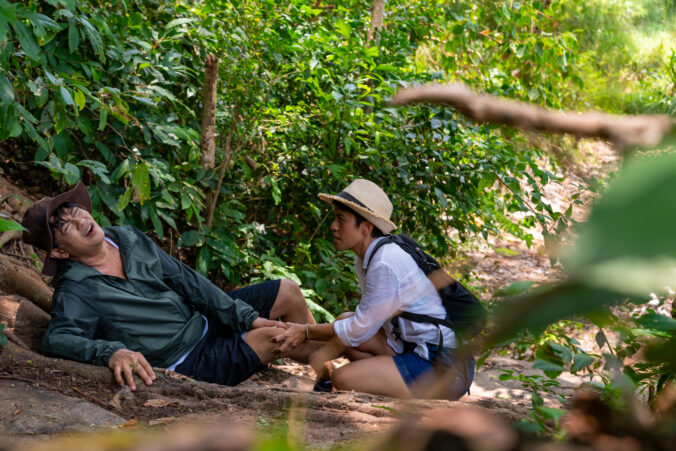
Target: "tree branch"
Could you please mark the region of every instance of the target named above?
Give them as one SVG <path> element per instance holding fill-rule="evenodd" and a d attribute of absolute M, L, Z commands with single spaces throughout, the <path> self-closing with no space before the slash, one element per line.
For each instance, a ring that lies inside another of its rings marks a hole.
<path fill-rule="evenodd" d="M 399 90 L 389 103 L 390 106 L 423 103 L 445 104 L 454 107 L 467 117 L 476 121 L 512 126 L 521 129 L 557 133 L 567 133 L 575 136 L 606 139 L 612 142 L 618 152 L 623 152 L 635 146 L 650 147 L 657 145 L 669 134 L 676 130 L 676 121 L 666 116 L 660 115 L 616 116 L 599 112 L 588 112 L 582 113 L 553 111 L 529 104 L 497 98 L 497 97 L 473 92 L 469 87 L 461 83 L 445 85 L 427 85 Z"/>
<path fill-rule="evenodd" d="M 208 207 L 207 216 L 207 227 L 211 228 L 213 220 L 213 216 L 215 211 L 218 199 L 226 171 L 231 159 L 232 152 L 231 143 L 233 134 L 236 129 L 238 113 L 239 113 L 239 103 L 236 103 L 233 108 L 231 124 L 225 143 L 225 156 L 219 172 L 219 178 L 216 189 L 212 194 L 211 201 Z"/>

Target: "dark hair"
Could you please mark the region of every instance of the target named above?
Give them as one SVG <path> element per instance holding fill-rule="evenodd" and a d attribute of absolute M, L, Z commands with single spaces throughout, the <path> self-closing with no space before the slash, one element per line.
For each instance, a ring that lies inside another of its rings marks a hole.
<path fill-rule="evenodd" d="M 367 220 L 364 217 L 348 206 L 347 205 L 333 199 L 333 205 L 340 210 L 344 211 L 353 215 L 354 215 L 356 221 L 356 225 L 359 226 L 363 222 Z M 371 233 L 371 237 L 376 238 L 381 237 L 385 235 L 379 228 L 371 223 L 373 226 Z"/>
<path fill-rule="evenodd" d="M 70 202 L 66 202 L 55 209 L 50 217 L 49 226 L 53 239 L 53 248 L 58 248 L 59 246 L 56 240 L 55 230 L 60 230 L 65 225 L 67 221 L 63 217 L 69 214 L 72 214 L 74 209 L 79 208 L 85 209 L 85 207 L 75 203 Z"/>

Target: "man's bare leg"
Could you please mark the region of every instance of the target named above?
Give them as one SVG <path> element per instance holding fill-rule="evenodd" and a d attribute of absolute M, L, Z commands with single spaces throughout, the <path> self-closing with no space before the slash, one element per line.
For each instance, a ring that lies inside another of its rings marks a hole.
<path fill-rule="evenodd" d="M 291 322 L 301 324 L 315 324 L 315 320 L 297 283 L 291 280 L 285 279 L 281 279 L 278 293 L 269 315 L 272 320 L 280 319 L 285 322 Z"/>
<path fill-rule="evenodd" d="M 316 322 L 297 283 L 288 279 L 281 279 L 278 293 L 270 313 L 270 319 L 301 324 L 315 324 Z M 284 355 L 302 363 L 308 363 L 310 355 L 315 351 L 320 348 L 323 343 L 311 341 L 302 344 L 298 346 Z"/>
<path fill-rule="evenodd" d="M 374 357 L 356 361 L 335 370 L 331 378 L 334 387 L 339 390 L 353 390 L 361 392 L 388 396 L 405 399 L 411 398 L 411 394 L 399 372 L 391 356 L 380 355 Z"/>

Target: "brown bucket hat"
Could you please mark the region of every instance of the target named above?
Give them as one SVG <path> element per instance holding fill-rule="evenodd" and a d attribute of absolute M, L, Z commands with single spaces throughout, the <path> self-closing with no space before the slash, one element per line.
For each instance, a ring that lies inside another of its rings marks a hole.
<path fill-rule="evenodd" d="M 46 197 L 37 202 L 26 210 L 22 220 L 22 226 L 27 229 L 23 234 L 23 241 L 36 247 L 46 251 L 46 256 L 43 267 L 43 274 L 49 276 L 53 276 L 56 272 L 58 261 L 49 256 L 53 248 L 54 239 L 49 224 L 49 220 L 52 214 L 59 206 L 69 202 L 80 205 L 90 213 L 92 212 L 91 201 L 87 189 L 81 181 L 74 188 L 53 198 L 51 197 Z"/>

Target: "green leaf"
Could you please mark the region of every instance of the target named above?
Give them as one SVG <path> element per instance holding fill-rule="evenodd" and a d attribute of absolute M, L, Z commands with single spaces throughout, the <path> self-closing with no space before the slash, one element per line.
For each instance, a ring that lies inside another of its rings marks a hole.
<path fill-rule="evenodd" d="M 201 240 L 201 236 L 198 232 L 194 230 L 190 230 L 183 233 L 179 239 L 177 243 L 177 247 L 188 247 L 195 246 Z"/>
<path fill-rule="evenodd" d="M 159 239 L 163 239 L 164 235 L 163 234 L 163 227 L 156 210 L 153 206 L 149 205 L 148 212 L 155 231 Z"/>
<path fill-rule="evenodd" d="M 74 92 L 74 101 L 80 111 L 84 109 L 86 102 L 85 96 L 83 92 L 77 89 L 76 89 L 72 92 Z"/>
<path fill-rule="evenodd" d="M 555 342 L 549 341 L 547 343 L 552 350 L 556 355 L 560 357 L 563 362 L 566 363 L 570 362 L 572 358 L 572 353 L 571 349 L 567 347 Z"/>
<path fill-rule="evenodd" d="M 98 177 L 106 184 L 110 184 L 110 180 L 108 177 L 108 171 L 106 167 L 103 163 L 97 161 L 91 160 L 83 160 L 77 163 L 79 166 L 83 166 L 88 168 Z"/>
<path fill-rule="evenodd" d="M 132 177 L 131 184 L 135 188 L 134 197 L 135 202 L 140 202 L 141 204 L 146 200 L 150 199 L 151 189 L 151 185 L 148 166 L 146 163 L 140 163 L 135 166 Z"/>
<path fill-rule="evenodd" d="M 279 205 L 281 201 L 281 191 L 277 182 L 274 178 L 272 180 L 271 178 L 272 190 L 271 192 L 275 205 Z"/>
<path fill-rule="evenodd" d="M 211 255 L 208 247 L 204 246 L 201 249 L 197 257 L 195 265 L 195 270 L 202 275 L 206 277 L 208 276 L 209 268 L 211 259 Z"/>
<path fill-rule="evenodd" d="M 567 413 L 567 410 L 554 408 L 543 406 L 539 406 L 535 407 L 536 412 L 537 411 L 545 417 L 545 418 L 550 419 L 557 421 Z"/>
<path fill-rule="evenodd" d="M 192 18 L 178 18 L 180 19 L 175 19 L 170 21 L 165 27 L 166 30 L 171 30 L 169 29 L 175 28 L 181 25 L 189 24 L 194 22 L 198 19 Z"/>
<path fill-rule="evenodd" d="M 650 313 L 634 320 L 638 325 L 648 329 L 653 329 L 661 331 L 671 332 L 672 333 L 676 332 L 676 319 L 671 318 L 666 316 L 655 313 Z"/>
<path fill-rule="evenodd" d="M 98 130 L 101 131 L 105 128 L 107 122 L 108 112 L 107 108 L 103 107 L 100 110 L 99 122 L 98 126 Z"/>
<path fill-rule="evenodd" d="M 0 99 L 4 103 L 9 103 L 13 101 L 15 96 L 14 90 L 12 84 L 6 76 L 0 74 Z"/>
<path fill-rule="evenodd" d="M 5 328 L 5 324 L 1 323 L 0 324 L 0 347 L 5 347 L 8 343 L 8 339 L 4 333 L 2 332 Z"/>
<path fill-rule="evenodd" d="M 61 86 L 60 89 L 60 93 L 62 98 L 66 104 L 70 106 L 75 105 L 75 103 L 72 97 L 70 92 L 65 86 Z"/>
<path fill-rule="evenodd" d="M 435 194 L 440 201 L 441 203 L 442 208 L 447 208 L 448 206 L 448 202 L 444 193 L 439 188 L 435 187 L 434 190 Z"/>
<path fill-rule="evenodd" d="M 544 360 L 538 359 L 533 364 L 533 368 L 542 370 L 547 376 L 552 377 L 557 377 L 558 375 L 567 370 L 563 366 L 550 362 Z"/>
<path fill-rule="evenodd" d="M 590 365 L 595 362 L 595 358 L 587 354 L 583 353 L 575 354 L 571 368 L 571 372 L 575 372 L 580 370 Z"/>
<path fill-rule="evenodd" d="M 595 336 L 595 340 L 599 348 L 603 348 L 608 342 L 607 338 L 603 330 L 599 330 L 599 331 Z"/>
<path fill-rule="evenodd" d="M 26 230 L 22 225 L 12 220 L 8 220 L 1 218 L 0 219 L 0 232 L 8 231 L 13 230 Z"/>
<path fill-rule="evenodd" d="M 306 303 L 311 312 L 315 313 L 319 313 L 323 317 L 326 322 L 334 322 L 335 318 L 330 312 L 320 305 L 314 302 L 307 296 L 305 295 Z"/>
<path fill-rule="evenodd" d="M 104 49 L 102 40 L 98 32 L 94 26 L 88 21 L 82 17 L 78 17 L 77 20 L 83 27 L 84 32 L 94 51 L 99 57 L 102 61 L 105 60 Z"/>
<path fill-rule="evenodd" d="M 67 128 L 69 121 L 68 115 L 66 114 L 62 104 L 58 103 L 55 106 L 54 123 L 54 127 L 56 134 L 58 134 Z"/>
<path fill-rule="evenodd" d="M 565 257 L 564 262 L 567 267 L 584 274 L 592 264 L 625 257 L 651 258 L 655 256 L 672 255 L 676 252 L 676 237 L 671 226 L 676 220 L 676 208 L 658 208 L 658 206 L 676 205 L 676 153 L 665 153 L 658 156 L 632 159 L 626 162 L 621 172 L 611 183 L 608 189 L 595 206 L 589 218 L 579 229 L 580 236 L 571 253 Z"/>
<path fill-rule="evenodd" d="M 32 32 L 22 21 L 16 21 L 13 26 L 19 40 L 21 47 L 30 60 L 39 61 L 41 50 L 39 45 L 38 45 Z"/>
<path fill-rule="evenodd" d="M 533 286 L 534 282 L 530 281 L 518 281 L 496 291 L 493 295 L 500 297 L 513 297 L 522 294 L 526 292 Z"/>
<path fill-rule="evenodd" d="M 11 25 L 13 25 L 16 21 L 16 10 L 14 5 L 6 0 L 0 0 L 0 18 Z"/>
<path fill-rule="evenodd" d="M 64 165 L 65 175 L 64 173 L 66 183 L 71 186 L 81 179 L 79 168 L 71 163 L 69 162 Z"/>
<path fill-rule="evenodd" d="M 80 41 L 80 34 L 77 28 L 74 23 L 71 23 L 68 28 L 68 38 L 69 52 L 72 53 L 76 51 L 79 45 Z"/>
<path fill-rule="evenodd" d="M 121 212 L 129 204 L 131 197 L 132 192 L 134 191 L 134 187 L 133 186 L 129 186 L 118 200 L 117 205 L 117 210 Z"/>

